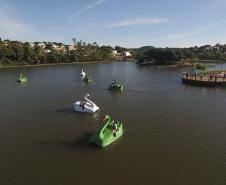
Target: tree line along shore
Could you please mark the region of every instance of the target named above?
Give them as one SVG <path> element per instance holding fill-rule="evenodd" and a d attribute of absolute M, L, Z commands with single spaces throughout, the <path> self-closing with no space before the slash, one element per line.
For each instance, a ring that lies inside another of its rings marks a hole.
<path fill-rule="evenodd" d="M 198 63 L 204 63 L 215 62 L 226 61 L 226 45 L 217 44 L 213 46 L 209 45 L 205 45 L 200 47 L 194 46 L 196 47 L 184 48 L 157 48 L 149 46 L 143 47 L 137 49 L 137 56 L 138 64 L 147 61 L 152 61 L 153 64 L 158 65 L 190 65 Z"/>
<path fill-rule="evenodd" d="M 180 48 L 158 48 L 151 46 L 146 46 L 138 48 L 125 48 L 118 46 L 114 47 L 108 46 L 99 46 L 96 42 L 92 43 L 88 43 L 80 41 L 77 42 L 75 38 L 71 39 L 73 40 L 73 45 L 67 45 L 62 43 L 52 42 L 32 42 L 34 43 L 16 41 L 4 40 L 0 39 L 0 67 L 15 66 L 26 66 L 59 64 L 82 63 L 89 62 L 87 63 L 109 61 L 123 61 L 127 60 L 138 61 L 137 64 L 148 61 L 152 61 L 154 65 L 189 66 L 201 62 L 203 63 L 211 61 L 217 62 L 218 61 L 226 61 L 226 45 L 216 44 L 215 46 L 205 45 L 200 47 Z"/>
<path fill-rule="evenodd" d="M 35 42 L 33 43 L 16 41 L 4 40 L 0 39 L 0 67 L 17 66 L 27 66 L 57 64 L 61 64 L 82 63 L 86 62 L 89 63 L 93 62 L 114 61 L 131 59 L 133 55 L 132 56 L 132 51 L 126 50 L 121 51 L 122 47 L 121 49 L 118 45 L 114 49 L 110 46 L 99 46 L 96 42 L 92 43 L 88 43 L 80 41 L 72 40 L 75 42 L 71 45 L 67 45 L 62 43 L 52 42 Z"/>

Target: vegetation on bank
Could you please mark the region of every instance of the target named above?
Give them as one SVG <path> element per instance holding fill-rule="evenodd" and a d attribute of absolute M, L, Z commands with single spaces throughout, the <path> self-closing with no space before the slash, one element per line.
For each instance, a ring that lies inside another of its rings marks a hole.
<path fill-rule="evenodd" d="M 169 65 L 186 66 L 190 66 L 194 64 L 197 68 L 202 69 L 206 68 L 206 66 L 198 63 L 202 62 L 203 63 L 211 61 L 226 61 L 226 45 L 215 44 L 215 46 L 207 45 L 199 47 L 181 48 L 156 48 L 152 46 L 146 46 L 138 48 L 132 49 L 125 48 L 118 46 L 114 48 L 110 46 L 99 46 L 96 42 L 92 43 L 87 43 L 80 41 L 77 42 L 75 38 L 72 39 L 74 44 L 72 45 L 66 45 L 62 43 L 50 42 L 36 42 L 32 43 L 26 42 L 3 40 L 2 41 L 0 37 L 0 66 L 21 66 L 26 65 L 49 64 L 78 63 L 88 62 L 109 61 L 123 60 L 128 59 L 132 60 L 137 59 L 139 64 L 139 62 L 149 61 L 153 61 L 157 65 Z M 129 53 L 129 57 L 126 55 Z"/>
<path fill-rule="evenodd" d="M 32 43 L 16 41 L 4 40 L 3 42 L 0 38 L 0 66 L 10 66 L 33 65 L 41 64 L 64 63 L 86 62 L 109 61 L 116 59 L 112 54 L 113 48 L 109 46 L 100 46 L 96 43 L 86 43 L 81 41 L 77 42 L 74 39 L 74 45 L 65 45 L 61 43 L 51 42 L 38 42 Z"/>
<path fill-rule="evenodd" d="M 208 69 L 208 65 L 200 63 L 197 63 L 196 65 L 196 69 L 205 71 L 206 70 Z"/>
<path fill-rule="evenodd" d="M 195 46 L 196 47 L 184 48 L 164 48 L 144 47 L 134 50 L 137 51 L 137 56 L 138 62 L 150 61 L 154 61 L 156 65 L 165 65 L 178 64 L 182 64 L 186 62 L 195 63 L 202 61 L 203 62 L 207 62 L 211 60 L 218 61 L 226 61 L 226 45 L 224 45 L 216 44 L 215 46 L 207 45 L 199 47 Z"/>
<path fill-rule="evenodd" d="M 201 71 L 198 73 L 204 75 L 215 74 L 222 74 L 226 73 L 226 70 L 203 70 L 205 71 Z"/>

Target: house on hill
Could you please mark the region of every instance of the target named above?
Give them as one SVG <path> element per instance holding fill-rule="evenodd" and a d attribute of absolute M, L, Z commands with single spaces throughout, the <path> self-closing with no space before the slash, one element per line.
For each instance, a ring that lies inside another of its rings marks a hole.
<path fill-rule="evenodd" d="M 52 46 L 53 50 L 63 52 L 67 51 L 66 50 L 66 49 L 64 45 L 59 45 L 53 44 Z"/>
<path fill-rule="evenodd" d="M 67 52 L 73 51 L 78 49 L 73 45 L 65 45 L 65 48 Z"/>
<path fill-rule="evenodd" d="M 123 53 L 125 57 L 131 57 L 132 56 L 131 52 L 127 51 L 124 51 Z"/>

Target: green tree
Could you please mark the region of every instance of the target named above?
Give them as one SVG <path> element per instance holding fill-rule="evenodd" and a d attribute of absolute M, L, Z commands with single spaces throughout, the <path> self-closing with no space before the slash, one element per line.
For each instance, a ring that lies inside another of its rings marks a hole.
<path fill-rule="evenodd" d="M 51 43 L 47 43 L 45 49 L 48 50 L 52 50 L 53 48 Z"/>
<path fill-rule="evenodd" d="M 23 60 L 26 61 L 24 62 L 28 64 L 32 62 L 33 58 L 33 54 L 34 56 L 33 51 L 30 46 L 29 43 L 25 43 L 24 45 L 24 49 Z"/>

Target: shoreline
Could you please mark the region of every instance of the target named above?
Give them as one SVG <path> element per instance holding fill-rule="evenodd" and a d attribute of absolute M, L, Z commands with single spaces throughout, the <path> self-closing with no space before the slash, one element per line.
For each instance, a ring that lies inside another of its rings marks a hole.
<path fill-rule="evenodd" d="M 210 62 L 208 63 L 218 63 L 216 64 L 221 63 L 225 63 L 226 61 L 222 60 L 200 60 L 200 62 L 206 63 Z"/>
<path fill-rule="evenodd" d="M 132 62 L 136 63 L 136 60 L 134 59 L 132 60 L 117 60 L 101 61 L 85 62 L 80 62 L 64 63 L 56 63 L 42 64 L 38 64 L 30 65 L 32 64 L 27 65 L 11 66 L 0 66 L 0 69 L 14 68 L 18 68 L 33 67 L 40 67 L 51 66 L 68 65 L 77 65 L 94 64 L 109 63 L 113 63 L 128 62 Z M 149 66 L 151 66 L 161 68 L 172 68 L 189 67 L 194 67 L 195 64 L 191 62 L 186 62 L 183 64 L 176 64 L 162 65 L 158 65 L 154 64 Z M 224 61 L 223 63 L 225 63 Z"/>
<path fill-rule="evenodd" d="M 192 63 L 186 63 L 184 64 L 178 64 L 164 65 L 153 65 L 153 66 L 161 68 L 173 68 L 188 67 L 194 67 L 194 64 Z"/>
<path fill-rule="evenodd" d="M 178 68 L 189 67 L 196 68 L 195 65 L 196 67 L 196 63 L 186 63 L 182 64 L 176 64 L 162 65 L 155 65 L 157 64 L 150 65 L 150 66 L 162 68 Z M 214 63 L 208 64 L 208 68 L 209 67 L 213 66 L 210 64 L 219 64 L 221 63 L 216 63 L 212 62 Z M 222 62 L 225 63 L 226 63 L 226 62 Z"/>
<path fill-rule="evenodd" d="M 0 66 L 0 69 L 14 68 L 18 68 L 33 67 L 39 67 L 52 66 L 67 65 L 76 65 L 91 64 L 111 63 L 126 62 L 134 62 L 132 61 L 122 61 L 118 60 L 120 61 L 116 60 L 118 61 L 102 61 L 86 62 L 80 62 L 64 63 L 58 63 L 42 64 L 27 65 L 11 66 Z"/>

